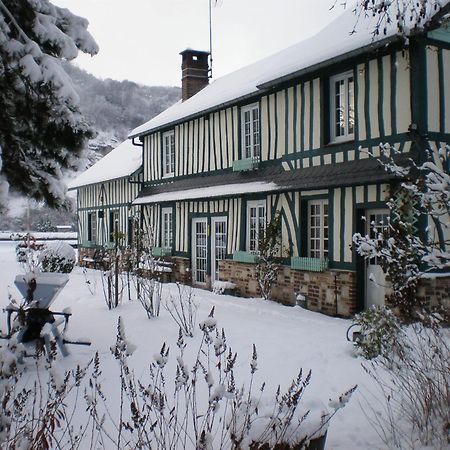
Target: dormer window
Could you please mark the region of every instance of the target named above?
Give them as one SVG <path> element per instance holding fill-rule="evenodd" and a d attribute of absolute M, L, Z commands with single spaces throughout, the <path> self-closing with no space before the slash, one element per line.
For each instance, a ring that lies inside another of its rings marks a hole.
<path fill-rule="evenodd" d="M 242 158 L 246 159 L 249 158 L 260 158 L 260 119 L 259 104 L 253 104 L 242 108 L 241 113 L 242 141 Z"/>
<path fill-rule="evenodd" d="M 163 177 L 173 177 L 175 173 L 175 134 L 173 130 L 163 134 L 162 139 L 163 139 L 162 160 L 162 173 Z"/>
<path fill-rule="evenodd" d="M 354 97 L 354 76 L 352 71 L 341 74 L 339 74 L 330 78 L 330 123 L 331 127 L 330 132 L 331 142 L 340 142 L 354 139 L 355 120 Z"/>

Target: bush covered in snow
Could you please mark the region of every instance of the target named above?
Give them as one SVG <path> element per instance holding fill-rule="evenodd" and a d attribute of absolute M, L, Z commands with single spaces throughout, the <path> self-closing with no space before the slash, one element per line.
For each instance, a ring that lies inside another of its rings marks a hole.
<path fill-rule="evenodd" d="M 54 272 L 69 273 L 73 270 L 76 260 L 75 250 L 66 242 L 62 241 L 56 241 L 54 242 L 50 242 L 45 245 L 40 255 L 40 259 L 43 272 Z"/>
<path fill-rule="evenodd" d="M 164 343 L 150 366 L 148 383 L 143 382 L 141 375 L 136 379 L 128 365 L 128 357 L 133 352 L 125 336 L 123 324 L 119 319 L 116 345 L 111 349 L 120 366 L 122 394 L 126 406 L 123 411 L 119 437 L 123 442 L 117 442 L 117 449 L 125 442 L 133 448 L 187 449 L 192 448 L 208 450 L 223 448 L 241 449 L 296 448 L 307 448 L 309 441 L 324 435 L 331 419 L 337 411 L 346 405 L 356 387 L 350 389 L 334 401 L 330 400 L 328 407 L 320 403 L 303 398 L 311 377 L 311 372 L 303 374 L 302 369 L 284 393 L 279 386 L 273 396 L 265 396 L 265 383 L 256 388 L 255 374 L 258 369 L 258 358 L 255 346 L 250 361 L 250 375 L 248 383 L 242 384 L 236 378 L 237 356 L 228 345 L 225 331 L 218 328 L 213 309 L 208 317 L 199 324 L 203 336 L 198 349 L 193 353 L 198 356 L 192 362 L 185 358 L 186 343 L 181 328 L 177 343 L 178 351 L 176 373 L 168 373 L 169 347 Z"/>
<path fill-rule="evenodd" d="M 372 307 L 358 314 L 354 317 L 353 322 L 360 333 L 360 337 L 353 342 L 358 352 L 362 354 L 365 358 L 370 359 L 374 358 L 389 351 L 396 340 L 401 329 L 399 321 L 391 310 L 382 306 L 372 306 Z"/>
<path fill-rule="evenodd" d="M 387 298 L 389 305 L 397 309 L 405 321 L 414 321 L 423 309 L 431 307 L 418 294 L 419 281 L 425 272 L 450 271 L 450 254 L 448 250 L 449 242 L 445 238 L 445 232 L 448 228 L 450 217 L 450 176 L 448 168 L 450 161 L 450 145 L 444 145 L 437 151 L 430 150 L 426 161 L 419 166 L 411 159 L 401 161 L 401 152 L 388 144 L 380 144 L 381 159 L 377 159 L 386 171 L 405 181 L 392 188 L 387 204 L 390 214 L 387 224 L 370 223 L 371 233 L 364 236 L 357 232 L 353 237 L 356 251 L 367 260 L 376 257 L 383 271 L 389 279 L 391 289 Z M 431 225 L 426 229 L 421 229 L 420 222 L 423 217 L 428 217 Z M 377 157 L 369 152 L 370 157 Z M 440 304 L 438 309 L 445 305 Z"/>
<path fill-rule="evenodd" d="M 367 400 L 369 415 L 377 431 L 387 448 L 410 449 L 448 449 L 450 444 L 450 328 L 441 325 L 442 318 L 435 314 L 427 317 L 424 323 L 414 323 L 405 328 L 392 343 L 391 347 L 381 357 L 374 359 L 370 366 L 365 368 L 377 383 L 378 389 Z"/>
<path fill-rule="evenodd" d="M 23 346 L 12 340 L 0 350 L 0 448 L 5 449 L 95 448 L 183 450 L 190 449 L 268 449 L 307 448 L 310 441 L 324 435 L 334 414 L 348 402 L 355 388 L 351 389 L 326 406 L 319 401 L 304 398 L 312 373 L 298 373 L 284 392 L 279 386 L 274 395 L 265 395 L 265 382 L 257 386 L 258 357 L 255 345 L 249 357 L 249 379 L 245 382 L 239 381 L 235 371 L 241 364 L 237 362 L 237 356 L 228 345 L 225 331 L 218 328 L 213 308 L 210 314 L 199 324 L 203 336 L 196 344 L 193 339 L 186 342 L 180 329 L 178 338 L 176 362 L 169 361 L 169 348 L 165 343 L 150 362 L 148 380 L 141 373 L 137 378 L 127 362 L 137 348 L 126 339 L 124 321 L 119 318 L 115 345 L 110 350 L 119 363 L 119 373 L 117 398 L 111 398 L 102 391 L 102 373 L 101 362 L 97 353 L 86 366 L 63 370 L 55 359 L 56 347 L 52 349 L 46 360 L 38 357 L 33 360 L 21 358 Z M 196 346 L 194 353 L 185 348 L 189 345 Z"/>

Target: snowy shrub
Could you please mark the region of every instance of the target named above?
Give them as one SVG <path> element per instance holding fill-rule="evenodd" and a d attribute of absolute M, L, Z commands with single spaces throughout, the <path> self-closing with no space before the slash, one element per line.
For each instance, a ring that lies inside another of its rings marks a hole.
<path fill-rule="evenodd" d="M 441 325 L 439 316 L 428 316 L 429 327 L 420 322 L 408 326 L 403 333 L 398 335 L 389 352 L 373 361 L 369 367 L 364 367 L 376 382 L 378 389 L 367 399 L 368 415 L 378 434 L 388 448 L 409 449 L 429 448 L 442 450 L 450 448 L 450 329 Z"/>
<path fill-rule="evenodd" d="M 361 334 L 359 338 L 353 342 L 358 352 L 362 354 L 365 358 L 370 359 L 388 353 L 394 344 L 401 330 L 398 320 L 392 311 L 386 307 L 372 306 L 372 307 L 356 315 L 352 321 Z"/>
<path fill-rule="evenodd" d="M 71 273 L 74 267 L 76 260 L 76 255 L 74 250 L 68 242 L 60 241 L 56 241 L 45 244 L 44 248 L 43 248 L 39 257 L 41 262 L 43 272 L 52 272 Z"/>
<path fill-rule="evenodd" d="M 273 396 L 265 396 L 265 383 L 256 386 L 255 374 L 258 370 L 258 355 L 254 345 L 249 360 L 249 379 L 247 383 L 239 382 L 234 369 L 243 365 L 237 363 L 237 356 L 228 345 L 225 331 L 218 328 L 213 309 L 207 318 L 199 324 L 202 335 L 200 341 L 188 340 L 197 348 L 184 352 L 187 346 L 181 329 L 178 336 L 176 361 L 169 361 L 169 347 L 164 343 L 150 364 L 147 381 L 141 373 L 137 378 L 127 363 L 136 348 L 127 340 L 122 319 L 118 321 L 116 343 L 110 348 L 119 365 L 120 387 L 117 398 L 107 398 L 102 389 L 103 375 L 98 354 L 85 366 L 63 371 L 55 361 L 56 347 L 52 348 L 50 360 L 34 359 L 31 364 L 21 364 L 21 347 L 12 340 L 0 350 L 0 447 L 5 450 L 67 448 L 165 449 L 175 450 L 229 448 L 237 449 L 306 448 L 311 440 L 324 435 L 334 414 L 348 402 L 355 388 L 351 389 L 326 406 L 319 402 L 305 399 L 304 395 L 311 378 L 311 372 L 295 376 L 284 393 L 279 386 Z M 82 395 L 86 404 L 79 402 Z M 111 410 L 109 405 L 114 405 L 117 409 Z M 188 358 L 185 353 L 195 357 Z"/>
<path fill-rule="evenodd" d="M 310 440 L 324 435 L 331 419 L 349 400 L 356 387 L 352 388 L 325 407 L 321 402 L 313 401 L 305 402 L 303 397 L 311 378 L 311 372 L 304 375 L 302 371 L 292 381 L 284 393 L 279 386 L 273 396 L 265 396 L 265 383 L 255 388 L 255 374 L 258 369 L 258 356 L 254 345 L 249 367 L 250 377 L 247 384 L 242 384 L 236 379 L 237 355 L 228 346 L 225 331 L 218 328 L 213 309 L 208 317 L 199 324 L 203 335 L 193 361 L 185 361 L 185 351 L 187 344 L 184 340 L 184 332 L 180 329 L 177 344 L 178 349 L 175 372 L 169 375 L 169 347 L 164 343 L 150 366 L 148 383 L 143 382 L 141 375 L 138 380 L 128 366 L 129 346 L 124 334 L 123 325 L 119 319 L 116 345 L 111 349 L 119 364 L 122 378 L 121 389 L 125 407 L 121 413 L 117 448 L 123 448 L 124 444 L 132 448 L 183 449 L 210 449 L 229 448 L 233 449 L 306 448 Z"/>
<path fill-rule="evenodd" d="M 103 259 L 107 261 L 107 270 L 102 271 L 102 283 L 104 298 L 107 306 L 110 310 L 118 307 L 122 300 L 124 291 L 128 286 L 128 294 L 130 298 L 130 276 L 131 258 L 127 248 L 123 248 L 118 245 L 118 240 L 121 234 L 121 232 L 117 230 L 114 231 L 115 244 L 112 249 L 103 249 L 107 256 Z"/>
<path fill-rule="evenodd" d="M 224 293 L 228 291 L 232 291 L 236 288 L 236 284 L 233 283 L 228 281 L 221 281 L 215 280 L 212 287 L 214 293 L 219 295 L 223 295 Z"/>
<path fill-rule="evenodd" d="M 16 247 L 16 257 L 18 262 L 21 263 L 26 272 L 33 272 L 39 268 L 40 264 L 39 256 L 39 252 L 41 245 L 37 244 L 35 237 L 28 233 L 24 235 L 17 233 L 13 233 L 11 236 L 11 240 L 15 241 L 20 240 Z"/>
<path fill-rule="evenodd" d="M 110 268 L 102 272 L 102 285 L 104 298 L 107 306 L 110 310 L 118 307 L 122 300 L 123 294 L 126 284 L 123 278 L 123 273 L 120 262 L 119 250 L 115 249 L 115 254 L 110 264 Z"/>
<path fill-rule="evenodd" d="M 431 227 L 421 231 L 420 218 L 426 216 L 436 229 L 447 230 L 450 214 L 450 175 L 448 170 L 450 161 L 450 145 L 442 145 L 437 155 L 430 150 L 424 163 L 420 165 L 415 164 L 413 160 L 409 159 L 400 163 L 401 152 L 388 144 L 380 145 L 381 159 L 377 159 L 386 171 L 406 180 L 391 190 L 387 205 L 390 211 L 390 217 L 386 227 L 375 223 L 371 224 L 371 234 L 363 236 L 357 232 L 353 237 L 357 253 L 367 259 L 377 257 L 384 273 L 388 276 L 391 289 L 387 300 L 391 306 L 397 308 L 405 321 L 414 321 L 424 307 L 428 307 L 417 294 L 419 281 L 425 272 L 448 271 L 450 267 L 450 253 L 448 249 L 448 241 L 439 233 L 433 233 Z M 375 157 L 370 151 L 368 156 Z"/>
<path fill-rule="evenodd" d="M 154 317 L 158 317 L 160 313 L 160 309 L 162 292 L 162 284 L 157 280 L 153 278 L 149 278 L 140 276 L 142 277 L 136 277 L 136 286 L 137 296 L 138 300 L 144 309 L 146 313 L 148 318 Z"/>
<path fill-rule="evenodd" d="M 37 231 L 42 232 L 55 232 L 58 230 L 57 229 L 52 223 L 49 219 L 40 219 L 33 228 Z"/>
<path fill-rule="evenodd" d="M 265 300 L 270 299 L 272 289 L 277 279 L 278 273 L 282 266 L 280 262 L 280 255 L 282 251 L 281 236 L 281 213 L 277 211 L 265 228 L 258 231 L 258 262 L 256 266 L 256 276 L 262 295 Z"/>
<path fill-rule="evenodd" d="M 79 409 L 80 386 L 84 379 L 91 386 L 97 385 L 99 361 L 97 354 L 87 366 L 65 371 L 60 368 L 55 360 L 56 350 L 54 346 L 47 360 L 38 357 L 22 359 L 23 346 L 12 339 L 0 351 L 0 448 L 7 450 L 27 449 L 84 448 L 82 444 L 88 430 L 90 435 L 88 440 L 95 441 L 102 433 L 101 428 L 89 427 L 92 422 L 90 415 L 76 415 L 84 419 L 74 427 L 75 411 Z"/>
<path fill-rule="evenodd" d="M 193 287 L 182 285 L 180 283 L 176 283 L 177 290 L 176 295 L 170 295 L 164 306 L 185 336 L 193 337 L 196 324 L 196 317 L 198 305 L 195 301 L 195 297 Z"/>
<path fill-rule="evenodd" d="M 153 249 L 154 235 L 151 227 L 143 228 L 140 224 L 140 216 L 136 213 L 133 217 L 133 243 L 126 249 L 125 265 L 125 269 L 127 276 L 129 297 L 131 300 L 130 285 L 130 280 L 134 285 L 137 299 L 144 309 L 148 318 L 159 316 L 160 311 L 162 290 L 161 275 L 157 261 L 153 255 Z"/>

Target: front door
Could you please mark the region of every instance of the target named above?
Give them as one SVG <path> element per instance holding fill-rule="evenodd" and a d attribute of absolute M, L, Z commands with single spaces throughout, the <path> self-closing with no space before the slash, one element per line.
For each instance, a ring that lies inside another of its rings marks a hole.
<path fill-rule="evenodd" d="M 219 280 L 219 261 L 223 260 L 226 256 L 227 244 L 227 224 L 226 217 L 213 217 L 211 221 L 212 236 L 211 243 L 211 278 L 212 282 Z"/>
<path fill-rule="evenodd" d="M 208 229 L 207 218 L 196 218 L 192 220 L 192 280 L 195 284 L 202 285 L 206 285 L 207 281 L 208 261 Z"/>
<path fill-rule="evenodd" d="M 368 308 L 374 305 L 381 306 L 385 304 L 386 286 L 386 282 L 385 275 L 380 265 L 377 257 L 367 260 L 366 264 L 365 301 L 365 307 Z M 374 224 L 377 228 L 377 234 L 388 226 L 389 211 L 385 209 L 378 209 L 376 210 L 368 210 L 366 213 L 367 222 L 366 227 L 367 227 L 366 232 L 371 238 L 375 237 Z"/>

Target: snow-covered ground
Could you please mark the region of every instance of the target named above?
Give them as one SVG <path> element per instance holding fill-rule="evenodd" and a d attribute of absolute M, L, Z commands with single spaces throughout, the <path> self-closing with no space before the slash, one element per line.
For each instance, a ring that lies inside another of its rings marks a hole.
<path fill-rule="evenodd" d="M 248 376 L 252 353 L 252 343 L 256 345 L 258 353 L 257 382 L 267 381 L 266 393 L 272 394 L 279 383 L 283 389 L 297 375 L 301 367 L 305 371 L 312 370 L 311 381 L 304 399 L 320 399 L 326 406 L 330 398 L 335 398 L 357 383 L 358 388 L 348 405 L 337 413 L 333 419 L 327 437 L 327 449 L 374 449 L 383 447 L 360 406 L 373 386 L 372 381 L 360 365 L 364 360 L 354 357 L 351 344 L 345 340 L 346 331 L 351 322 L 343 319 L 332 318 L 297 307 L 289 307 L 258 299 L 237 298 L 195 289 L 195 299 L 199 306 L 197 320 L 204 320 L 214 305 L 219 328 L 225 328 L 228 344 L 238 353 L 237 384 L 242 384 Z M 123 317 L 128 341 L 138 346 L 129 361 L 137 377 L 146 382 L 149 361 L 159 352 L 163 341 L 171 347 L 170 364 L 175 367 L 176 342 L 178 335 L 178 328 L 166 310 L 162 307 L 160 317 L 149 320 L 139 302 L 125 299 L 117 309 L 108 311 L 102 293 L 102 285 L 99 272 L 89 271 L 85 273 L 77 266 L 70 276 L 70 281 L 53 305 L 54 310 L 62 310 L 69 306 L 74 314 L 70 321 L 70 337 L 76 339 L 86 338 L 92 341 L 92 347 L 70 346 L 70 356 L 61 359 L 60 363 L 65 369 L 87 362 L 97 350 L 101 359 L 103 374 L 103 389 L 110 401 L 111 411 L 118 402 L 120 384 L 117 363 L 111 354 L 110 347 L 114 344 L 119 316 Z M 23 270 L 15 260 L 14 242 L 0 242 L 0 308 L 8 304 L 8 292 L 18 299 L 19 293 L 13 284 L 13 278 Z M 163 297 L 167 298 L 171 293 L 175 294 L 176 285 L 168 284 L 163 286 Z M 192 341 L 199 343 L 202 332 L 198 329 Z M 191 339 L 187 338 L 189 348 L 193 350 L 198 347 L 190 343 Z M 4 331 L 6 322 L 0 321 L 0 329 Z M 79 408 L 82 415 L 86 408 Z"/>
<path fill-rule="evenodd" d="M 69 231 L 71 232 L 40 232 L 34 231 L 30 234 L 37 240 L 52 240 L 61 239 L 65 240 L 68 239 L 76 241 L 77 237 L 77 232 Z M 8 240 L 12 239 L 17 240 L 21 240 L 21 237 L 26 235 L 28 233 L 24 232 L 0 231 L 0 240 Z"/>

